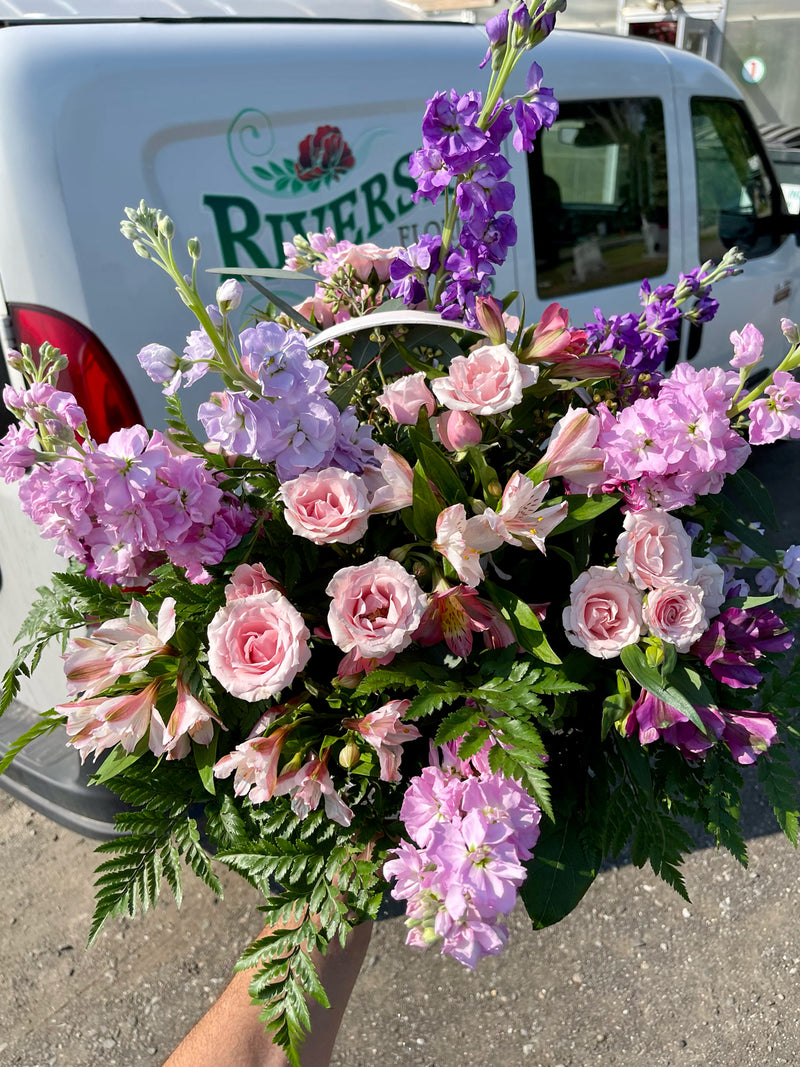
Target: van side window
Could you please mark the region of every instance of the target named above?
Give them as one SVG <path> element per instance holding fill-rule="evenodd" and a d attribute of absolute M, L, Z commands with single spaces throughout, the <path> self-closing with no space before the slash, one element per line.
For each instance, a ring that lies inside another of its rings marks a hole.
<path fill-rule="evenodd" d="M 694 97 L 691 102 L 692 127 L 696 161 L 698 201 L 699 260 L 720 259 L 726 249 L 736 245 L 750 258 L 769 254 L 779 246 L 783 238 L 770 223 L 781 211 L 780 189 L 772 179 L 770 167 L 763 156 L 749 118 L 740 106 L 729 100 Z"/>
<path fill-rule="evenodd" d="M 538 138 L 535 150 L 528 156 L 538 296 L 546 300 L 563 295 L 612 286 L 666 272 L 668 261 L 668 197 L 666 151 L 663 109 L 658 97 L 561 102 L 559 116 L 551 129 Z"/>

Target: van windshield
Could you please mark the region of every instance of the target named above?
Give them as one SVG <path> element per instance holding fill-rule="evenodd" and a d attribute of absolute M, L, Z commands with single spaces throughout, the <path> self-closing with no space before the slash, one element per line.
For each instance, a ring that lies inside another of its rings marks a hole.
<path fill-rule="evenodd" d="M 539 297 L 543 299 L 655 277 L 667 270 L 669 220 L 666 152 L 663 109 L 659 98 L 632 98 L 561 103 L 559 117 L 549 132 L 538 140 L 536 151 L 529 156 L 529 174 Z"/>

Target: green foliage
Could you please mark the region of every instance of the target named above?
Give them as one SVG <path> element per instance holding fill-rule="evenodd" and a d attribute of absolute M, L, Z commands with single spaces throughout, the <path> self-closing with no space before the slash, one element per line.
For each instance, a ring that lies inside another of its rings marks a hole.
<path fill-rule="evenodd" d="M 299 1065 L 299 1048 L 310 1026 L 307 998 L 311 996 L 327 1007 L 327 998 L 315 970 L 312 955 L 315 949 L 323 953 L 334 939 L 343 944 L 355 924 L 376 916 L 382 895 L 378 861 L 370 859 L 370 840 L 381 830 L 374 816 L 357 816 L 351 827 L 342 827 L 328 819 L 322 810 L 312 811 L 303 821 L 293 814 L 287 802 L 275 799 L 268 810 L 261 812 L 243 805 L 245 818 L 255 819 L 260 833 L 244 837 L 235 829 L 236 847 L 219 851 L 217 859 L 244 877 L 268 898 L 261 907 L 267 931 L 247 948 L 237 963 L 237 969 L 257 969 L 249 987 L 252 1000 L 262 1008 L 261 1017 L 276 1043 L 283 1048 L 291 1064 Z"/>
<path fill-rule="evenodd" d="M 39 737 L 46 735 L 63 726 L 65 720 L 63 716 L 59 715 L 53 710 L 48 710 L 40 715 L 32 726 L 13 742 L 0 760 L 0 774 L 4 773 L 16 757 L 30 742 Z"/>
<path fill-rule="evenodd" d="M 725 746 L 715 745 L 707 755 L 702 766 L 703 783 L 705 788 L 701 795 L 701 811 L 705 818 L 705 826 L 714 836 L 718 844 L 724 846 L 743 866 L 747 867 L 747 850 L 739 823 L 740 792 L 743 785 L 743 780 L 737 765 Z"/>

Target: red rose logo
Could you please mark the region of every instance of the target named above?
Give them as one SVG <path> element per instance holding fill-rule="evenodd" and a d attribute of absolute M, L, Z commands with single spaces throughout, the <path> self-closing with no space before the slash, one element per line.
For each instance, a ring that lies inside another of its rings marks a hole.
<path fill-rule="evenodd" d="M 304 182 L 324 180 L 328 183 L 332 180 L 338 180 L 341 175 L 354 166 L 355 161 L 350 149 L 338 127 L 325 125 L 317 128 L 316 132 L 305 137 L 298 146 L 299 157 L 294 166 L 297 177 Z"/>

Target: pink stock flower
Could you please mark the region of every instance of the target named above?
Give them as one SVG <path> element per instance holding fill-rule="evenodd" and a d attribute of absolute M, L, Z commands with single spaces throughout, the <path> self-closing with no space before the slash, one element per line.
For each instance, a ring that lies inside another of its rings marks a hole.
<path fill-rule="evenodd" d="M 325 591 L 332 600 L 328 616 L 328 626 L 334 644 L 344 652 L 354 650 L 365 659 L 380 658 L 399 652 L 410 644 L 423 616 L 428 599 L 415 579 L 399 563 L 381 556 L 365 564 L 341 569 L 335 573 Z"/>
<path fill-rule="evenodd" d="M 703 604 L 703 592 L 700 587 L 681 582 L 662 585 L 649 591 L 645 600 L 642 618 L 652 634 L 675 646 L 678 652 L 687 652 L 693 643 L 699 639 L 708 627 L 709 623 Z"/>
<path fill-rule="evenodd" d="M 546 480 L 537 485 L 525 475 L 515 471 L 504 489 L 498 512 L 487 510 L 482 516 L 493 531 L 507 543 L 527 549 L 537 548 L 545 552 L 544 538 L 567 516 L 568 502 L 542 508 L 541 503 L 549 489 L 550 483 Z"/>
<path fill-rule="evenodd" d="M 524 389 L 535 383 L 538 377 L 538 369 L 521 363 L 506 344 L 489 346 L 484 345 L 474 350 L 467 356 L 457 356 L 451 361 L 448 375 L 433 380 L 431 384 L 432 391 L 443 406 L 451 410 L 462 410 L 477 415 L 491 415 L 509 410 L 521 402 Z"/>
<path fill-rule="evenodd" d="M 754 365 L 762 359 L 764 341 L 764 337 L 752 323 L 747 323 L 741 332 L 733 331 L 730 335 L 730 341 L 734 349 L 734 355 L 729 361 L 731 366 L 738 369 Z"/>
<path fill-rule="evenodd" d="M 436 524 L 436 538 L 432 547 L 443 555 L 453 567 L 460 581 L 471 587 L 477 587 L 484 577 L 480 559 L 482 553 L 492 551 L 502 544 L 503 540 L 492 528 L 486 513 L 467 519 L 464 505 L 458 504 L 444 509 L 439 515 Z"/>
<path fill-rule="evenodd" d="M 570 587 L 570 603 L 563 611 L 563 624 L 568 640 L 575 646 L 584 648 L 591 655 L 605 659 L 617 656 L 623 648 L 638 641 L 642 631 L 642 595 L 620 576 L 616 568 L 592 566 L 575 580 Z"/>
<path fill-rule="evenodd" d="M 410 700 L 393 700 L 360 719 L 343 719 L 343 726 L 358 733 L 377 751 L 380 767 L 380 777 L 382 781 L 396 782 L 401 780 L 399 769 L 403 743 L 420 738 L 420 732 L 415 726 L 404 723 L 400 720 L 410 704 Z"/>
<path fill-rule="evenodd" d="M 748 407 L 751 424 L 749 430 L 749 439 L 752 445 L 768 444 L 785 438 L 800 439 L 800 383 L 787 371 L 775 371 L 773 378 L 773 383 L 765 389 L 766 396 L 756 400 Z"/>
<path fill-rule="evenodd" d="M 604 451 L 596 446 L 600 425 L 599 419 L 586 409 L 574 409 L 570 406 L 565 415 L 554 425 L 545 454 L 535 467 L 543 468 L 546 478 L 563 477 L 568 483 L 569 491 L 591 493 L 599 488 L 604 483 L 603 463 Z"/>
<path fill-rule="evenodd" d="M 230 581 L 225 589 L 226 603 L 251 596 L 274 589 L 281 591 L 280 587 L 274 578 L 269 574 L 261 563 L 252 564 L 244 563 L 237 566 L 232 573 Z"/>
<path fill-rule="evenodd" d="M 288 793 L 291 797 L 291 809 L 299 819 L 303 819 L 313 810 L 317 808 L 323 798 L 327 817 L 343 826 L 349 826 L 353 816 L 353 812 L 337 793 L 327 768 L 327 759 L 313 757 L 296 771 L 282 774 L 278 779 L 274 789 L 274 795 L 283 795 Z"/>
<path fill-rule="evenodd" d="M 252 803 L 265 803 L 271 799 L 275 791 L 278 780 L 278 764 L 284 743 L 293 726 L 289 725 L 279 728 L 265 737 L 252 737 L 239 744 L 234 750 L 218 760 L 213 769 L 214 777 L 225 778 L 235 771 L 234 782 L 234 792 L 236 796 L 248 796 Z"/>
<path fill-rule="evenodd" d="M 366 485 L 357 474 L 335 468 L 326 468 L 319 471 L 308 471 L 281 485 L 279 492 L 285 506 L 284 517 L 292 532 L 317 544 L 351 544 L 359 540 L 366 532 L 370 509 Z"/>
<path fill-rule="evenodd" d="M 681 521 L 666 511 L 659 509 L 650 509 L 636 512 L 628 512 L 623 520 L 624 531 L 617 539 L 616 552 L 618 569 L 623 578 L 632 580 L 639 589 L 648 589 L 678 582 L 688 581 L 693 573 L 692 542 Z"/>
<path fill-rule="evenodd" d="M 436 403 L 435 399 L 428 387 L 426 375 L 422 372 L 404 375 L 389 383 L 384 391 L 375 398 L 385 408 L 396 423 L 403 425 L 415 425 L 422 407 L 430 417 L 434 414 Z"/>
<path fill-rule="evenodd" d="M 265 592 L 231 601 L 217 612 L 208 627 L 208 663 L 214 677 L 231 695 L 249 702 L 255 702 L 275 695 L 291 683 L 310 659 L 309 632 L 300 614 L 276 588 Z"/>
<path fill-rule="evenodd" d="M 478 444 L 482 438 L 482 429 L 476 418 L 467 411 L 449 410 L 438 416 L 435 422 L 436 431 L 442 444 L 448 451 L 460 451 L 471 445 Z"/>

